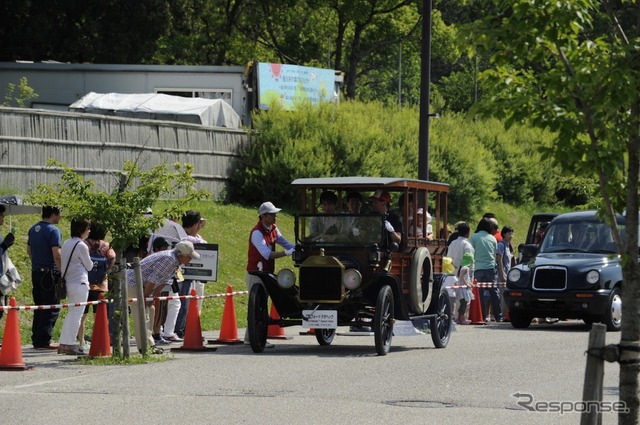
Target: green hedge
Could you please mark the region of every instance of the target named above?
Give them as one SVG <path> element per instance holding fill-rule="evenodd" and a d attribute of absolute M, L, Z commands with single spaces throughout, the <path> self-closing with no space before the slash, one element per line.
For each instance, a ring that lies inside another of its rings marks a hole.
<path fill-rule="evenodd" d="M 295 112 L 273 109 L 254 114 L 251 142 L 234 172 L 229 196 L 231 201 L 254 205 L 268 199 L 277 204 L 293 207 L 295 201 L 291 196 L 289 182 L 300 177 L 362 176 L 379 176 L 417 178 L 419 113 L 417 108 L 386 107 L 379 103 L 366 103 L 351 101 L 337 105 L 303 106 Z M 452 218 L 463 218 L 477 214 L 488 200 L 501 200 L 508 203 L 553 203 L 561 181 L 548 177 L 561 174 L 550 162 L 542 159 L 537 147 L 553 143 L 553 137 L 551 133 L 516 125 L 507 131 L 498 120 L 474 120 L 462 114 L 446 114 L 437 119 L 430 120 L 429 179 L 451 184 L 449 207 Z"/>

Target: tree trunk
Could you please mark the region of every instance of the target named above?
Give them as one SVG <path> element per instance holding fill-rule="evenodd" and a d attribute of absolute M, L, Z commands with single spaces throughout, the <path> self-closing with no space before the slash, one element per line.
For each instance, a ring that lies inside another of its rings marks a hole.
<path fill-rule="evenodd" d="M 620 344 L 621 346 L 619 394 L 620 401 L 624 402 L 629 412 L 619 414 L 619 424 L 628 425 L 638 425 L 640 415 L 640 389 L 639 384 L 640 362 L 640 302 L 640 268 L 638 260 L 639 251 L 638 246 L 638 185 L 638 181 L 640 173 L 640 134 L 638 134 L 638 126 L 634 126 L 627 149 L 629 156 L 628 170 L 627 201 L 626 208 L 627 212 L 625 229 L 626 235 L 623 268 L 622 323 Z M 640 105 L 636 104 L 633 113 L 637 120 L 640 120 Z M 629 346 L 632 350 L 625 350 L 624 346 Z"/>

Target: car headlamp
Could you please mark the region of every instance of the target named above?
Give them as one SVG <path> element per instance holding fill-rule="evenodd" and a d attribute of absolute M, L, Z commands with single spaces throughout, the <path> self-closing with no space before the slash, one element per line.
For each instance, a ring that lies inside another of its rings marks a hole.
<path fill-rule="evenodd" d="M 520 280 L 522 275 L 520 270 L 516 268 L 514 268 L 509 271 L 507 278 L 509 282 L 516 283 Z"/>
<path fill-rule="evenodd" d="M 586 275 L 586 279 L 587 283 L 592 284 L 594 284 L 598 282 L 600 278 L 600 273 L 596 270 L 590 270 Z"/>
<path fill-rule="evenodd" d="M 362 275 L 358 270 L 354 269 L 349 269 L 344 272 L 343 278 L 343 283 L 346 288 L 350 290 L 353 290 L 359 287 L 362 281 Z"/>
<path fill-rule="evenodd" d="M 284 268 L 279 271 L 277 275 L 277 282 L 280 287 L 284 289 L 290 288 L 295 284 L 296 278 L 295 274 L 292 270 L 288 268 Z"/>

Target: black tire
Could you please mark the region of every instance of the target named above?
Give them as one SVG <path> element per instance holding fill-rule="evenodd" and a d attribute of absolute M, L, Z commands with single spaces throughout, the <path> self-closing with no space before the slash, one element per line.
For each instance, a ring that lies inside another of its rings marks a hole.
<path fill-rule="evenodd" d="M 332 344 L 334 338 L 336 333 L 336 329 L 315 329 L 315 335 L 319 345 L 324 346 L 328 346 Z"/>
<path fill-rule="evenodd" d="M 430 329 L 432 340 L 436 348 L 445 348 L 448 344 L 451 334 L 452 320 L 452 311 L 450 298 L 446 287 L 441 287 L 438 297 L 436 306 L 435 317 L 430 320 Z"/>
<path fill-rule="evenodd" d="M 527 311 L 510 310 L 509 315 L 510 313 L 510 322 L 513 327 L 517 329 L 525 329 L 529 327 L 533 318 L 533 314 L 526 312 Z"/>
<path fill-rule="evenodd" d="M 264 351 L 266 344 L 268 329 L 268 324 L 267 295 L 266 290 L 262 284 L 256 283 L 251 287 L 248 303 L 247 328 L 250 344 L 254 353 L 260 353 Z"/>
<path fill-rule="evenodd" d="M 387 354 L 390 350 L 393 333 L 394 313 L 394 303 L 393 292 L 389 286 L 385 286 L 380 289 L 378 294 L 373 322 L 376 351 L 378 355 L 383 356 Z"/>
<path fill-rule="evenodd" d="M 621 330 L 621 315 L 622 301 L 620 288 L 614 288 L 609 297 L 609 300 L 607 306 L 607 311 L 603 314 L 601 318 L 601 322 L 607 326 L 607 331 L 612 331 L 616 332 Z"/>

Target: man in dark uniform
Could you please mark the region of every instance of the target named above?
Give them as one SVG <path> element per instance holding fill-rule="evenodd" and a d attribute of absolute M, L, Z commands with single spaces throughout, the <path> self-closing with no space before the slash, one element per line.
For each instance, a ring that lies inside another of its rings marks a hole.
<path fill-rule="evenodd" d="M 28 233 L 27 252 L 32 264 L 32 292 L 35 305 L 48 305 L 57 304 L 61 301 L 56 298 L 54 287 L 54 274 L 61 272 L 61 254 L 62 238 L 60 230 L 55 226 L 60 221 L 60 211 L 57 207 L 45 206 L 42 211 L 42 220 L 31 227 Z M 35 349 L 58 349 L 50 344 L 53 330 L 59 314 L 59 309 L 34 310 L 32 329 L 32 342 Z"/>
<path fill-rule="evenodd" d="M 391 197 L 387 191 L 382 190 L 378 190 L 369 198 L 372 202 L 372 206 L 375 211 L 383 215 L 384 219 L 384 225 L 388 236 L 383 241 L 383 248 L 390 248 L 392 243 L 397 243 L 398 249 L 402 247 L 403 237 L 403 227 L 401 218 L 390 210 Z"/>

